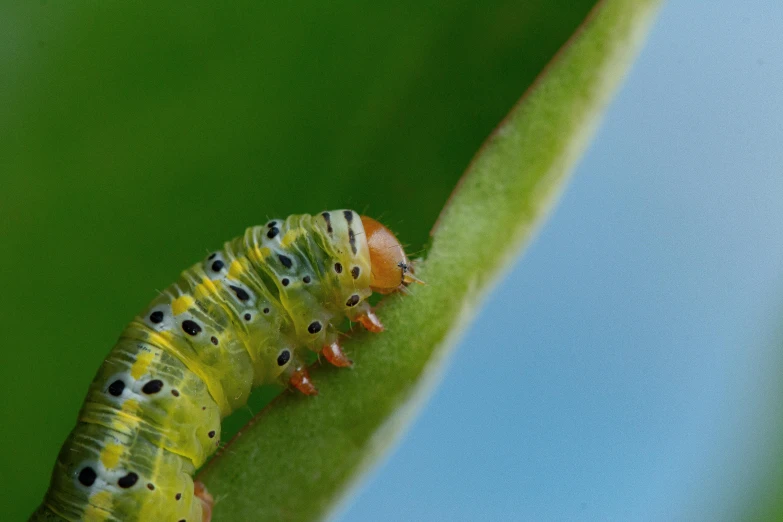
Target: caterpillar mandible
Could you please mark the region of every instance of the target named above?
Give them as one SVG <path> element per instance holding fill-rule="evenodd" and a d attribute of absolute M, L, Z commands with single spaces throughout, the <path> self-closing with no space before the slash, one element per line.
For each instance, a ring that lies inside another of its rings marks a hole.
<path fill-rule="evenodd" d="M 347 317 L 375 333 L 384 329 L 366 300 L 373 292 L 392 293 L 417 280 L 410 272 L 407 256 L 394 234 L 377 221 L 346 209 L 313 215 L 295 215 L 252 228 L 187 270 L 126 327 L 92 382 L 77 423 L 60 452 L 44 502 L 30 520 L 210 522 L 213 499 L 202 485 L 193 482 L 192 475 L 218 447 L 221 419 L 245 403 L 252 387 L 277 381 L 309 395 L 318 393 L 304 366 L 303 349 L 319 352 L 332 364 L 341 368 L 352 364 L 338 344 L 337 321 Z"/>

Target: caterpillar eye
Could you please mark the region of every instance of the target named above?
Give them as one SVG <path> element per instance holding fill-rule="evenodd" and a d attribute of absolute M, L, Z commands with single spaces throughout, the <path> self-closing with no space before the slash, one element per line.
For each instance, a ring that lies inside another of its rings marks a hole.
<path fill-rule="evenodd" d="M 291 355 L 289 350 L 285 349 L 280 352 L 277 358 L 277 364 L 282 367 L 288 363 Z"/>

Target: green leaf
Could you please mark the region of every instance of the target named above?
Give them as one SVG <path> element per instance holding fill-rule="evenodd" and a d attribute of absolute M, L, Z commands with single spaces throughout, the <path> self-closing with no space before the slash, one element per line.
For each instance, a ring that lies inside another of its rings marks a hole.
<path fill-rule="evenodd" d="M 598 3 L 585 22 L 481 148 L 439 218 L 426 259 L 417 263 L 417 273 L 428 285 L 412 288 L 411 295 L 388 297 L 378 313 L 388 329 L 382 335 L 356 334 L 345 344 L 356 364 L 351 371 L 317 366 L 311 373 L 321 392 L 316 399 L 285 393 L 257 416 L 199 476 L 218 501 L 214 520 L 314 520 L 328 515 L 367 468 L 385 451 L 424 399 L 447 354 L 473 316 L 480 301 L 540 225 L 586 145 L 600 115 L 634 57 L 660 1 L 656 0 L 608 0 Z"/>

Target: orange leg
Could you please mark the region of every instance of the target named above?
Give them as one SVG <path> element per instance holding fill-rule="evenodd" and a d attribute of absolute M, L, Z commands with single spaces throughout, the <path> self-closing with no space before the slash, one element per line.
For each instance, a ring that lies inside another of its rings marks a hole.
<path fill-rule="evenodd" d="M 350 367 L 353 363 L 344 353 L 337 341 L 335 341 L 323 347 L 322 352 L 325 358 L 333 365 L 337 367 Z"/>
<path fill-rule="evenodd" d="M 305 395 L 317 395 L 318 391 L 315 387 L 310 379 L 306 368 L 303 366 L 296 369 L 290 376 L 289 383 Z"/>
<path fill-rule="evenodd" d="M 204 484 L 198 481 L 194 482 L 194 496 L 201 502 L 203 510 L 202 513 L 202 522 L 210 522 L 214 503 L 214 500 L 212 496 L 207 490 Z"/>
<path fill-rule="evenodd" d="M 384 326 L 376 315 L 368 307 L 367 310 L 360 314 L 355 317 L 355 320 L 359 322 L 364 328 L 371 332 L 376 333 L 382 332 L 384 330 Z"/>

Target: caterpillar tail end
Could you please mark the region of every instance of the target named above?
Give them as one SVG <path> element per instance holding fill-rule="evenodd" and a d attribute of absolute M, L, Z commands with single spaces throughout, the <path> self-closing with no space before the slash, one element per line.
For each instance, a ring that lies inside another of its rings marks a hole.
<path fill-rule="evenodd" d="M 313 396 L 318 394 L 318 391 L 313 384 L 305 367 L 298 367 L 291 375 L 289 382 L 291 385 L 304 394 Z"/>
<path fill-rule="evenodd" d="M 212 512 L 214 504 L 214 500 L 211 494 L 207 490 L 205 486 L 202 482 L 196 481 L 194 484 L 194 496 L 202 503 L 202 522 L 210 522 L 212 517 Z"/>

